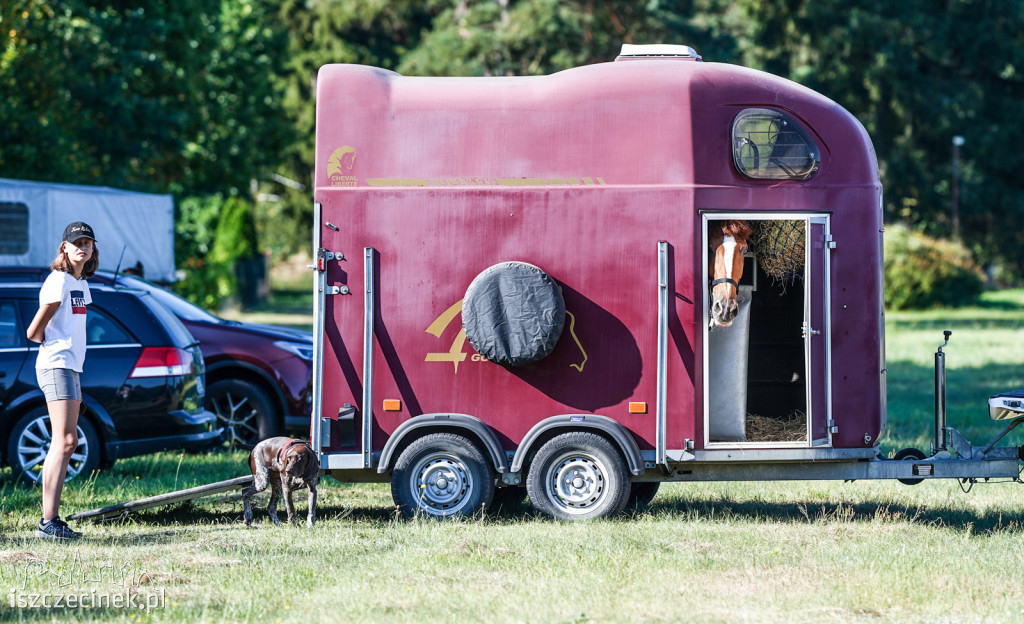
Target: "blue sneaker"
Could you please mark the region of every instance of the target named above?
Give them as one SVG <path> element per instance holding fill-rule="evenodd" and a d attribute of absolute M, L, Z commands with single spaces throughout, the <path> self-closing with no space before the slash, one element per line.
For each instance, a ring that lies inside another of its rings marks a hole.
<path fill-rule="evenodd" d="M 36 531 L 36 537 L 45 539 L 64 540 L 73 540 L 81 538 L 82 534 L 73 530 L 58 516 L 44 523 L 41 519 Z"/>

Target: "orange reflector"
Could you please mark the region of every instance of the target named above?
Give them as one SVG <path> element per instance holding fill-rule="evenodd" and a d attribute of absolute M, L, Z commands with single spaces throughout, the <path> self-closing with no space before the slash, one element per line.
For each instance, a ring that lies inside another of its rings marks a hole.
<path fill-rule="evenodd" d="M 647 413 L 647 402 L 629 402 L 629 413 L 634 414 L 643 414 Z"/>
<path fill-rule="evenodd" d="M 383 400 L 383 407 L 384 411 L 401 411 L 401 400 Z"/>

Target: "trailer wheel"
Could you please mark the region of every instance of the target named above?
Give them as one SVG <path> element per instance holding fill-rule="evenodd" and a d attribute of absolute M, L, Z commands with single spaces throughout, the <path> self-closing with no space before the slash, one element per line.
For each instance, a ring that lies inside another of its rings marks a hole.
<path fill-rule="evenodd" d="M 627 507 L 646 507 L 653 501 L 660 487 L 660 482 L 654 481 L 636 482 L 631 483 L 629 497 L 627 503 Z"/>
<path fill-rule="evenodd" d="M 392 473 L 391 486 L 393 498 L 403 515 L 410 518 L 420 513 L 435 518 L 472 515 L 491 502 L 494 492 L 494 476 L 492 467 L 478 447 L 463 436 L 446 433 L 436 433 L 422 437 L 411 444 L 400 454 Z"/>
<path fill-rule="evenodd" d="M 533 460 L 527 479 L 528 496 L 535 507 L 544 514 L 559 520 L 585 520 L 617 515 L 624 509 L 630 494 L 630 481 L 625 462 L 620 452 L 607 439 L 590 432 L 573 432 L 557 436 L 542 446 Z"/>
<path fill-rule="evenodd" d="M 911 447 L 900 450 L 896 453 L 893 458 L 894 461 L 913 461 L 922 460 L 926 458 L 925 454 L 921 450 Z M 906 479 L 902 478 L 897 481 L 906 485 L 916 485 L 920 483 L 924 480 L 919 478 L 915 479 Z"/>

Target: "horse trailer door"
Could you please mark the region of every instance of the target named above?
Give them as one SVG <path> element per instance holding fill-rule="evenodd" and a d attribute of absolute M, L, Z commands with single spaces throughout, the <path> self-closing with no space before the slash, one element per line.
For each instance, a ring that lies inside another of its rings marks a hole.
<path fill-rule="evenodd" d="M 809 413 L 809 433 L 813 446 L 826 446 L 831 444 L 830 424 L 831 416 L 830 384 L 831 374 L 830 345 L 830 269 L 829 256 L 832 243 L 828 216 L 813 216 L 808 219 L 807 228 L 805 298 L 805 317 L 804 332 L 807 368 L 806 372 Z"/>
<path fill-rule="evenodd" d="M 705 242 L 709 241 L 708 228 L 712 221 L 739 218 L 751 224 L 750 254 L 737 288 L 738 313 L 730 325 L 712 327 L 710 288 L 704 297 L 704 401 L 705 449 L 749 448 L 797 448 L 831 446 L 830 347 L 830 216 L 816 213 L 766 212 L 762 213 L 716 213 L 704 216 Z M 710 259 L 704 269 L 711 271 Z"/>

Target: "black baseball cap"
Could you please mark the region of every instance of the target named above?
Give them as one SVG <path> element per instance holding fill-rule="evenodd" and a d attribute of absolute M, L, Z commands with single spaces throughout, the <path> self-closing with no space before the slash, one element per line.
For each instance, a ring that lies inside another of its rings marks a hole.
<path fill-rule="evenodd" d="M 82 238 L 88 238 L 94 241 L 96 240 L 92 227 L 81 221 L 69 223 L 65 229 L 63 235 L 62 242 L 73 242 Z"/>

